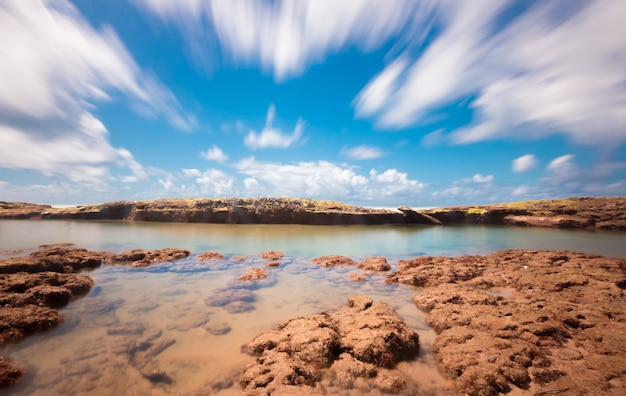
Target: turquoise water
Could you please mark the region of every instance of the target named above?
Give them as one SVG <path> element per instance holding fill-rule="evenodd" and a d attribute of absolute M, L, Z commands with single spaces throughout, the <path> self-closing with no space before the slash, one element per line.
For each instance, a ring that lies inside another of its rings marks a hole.
<path fill-rule="evenodd" d="M 95 280 L 95 286 L 88 296 L 77 299 L 61 310 L 66 322 L 53 330 L 33 336 L 18 344 L 0 350 L 16 364 L 26 368 L 28 374 L 23 384 L 10 390 L 8 394 L 139 395 L 240 395 L 237 380 L 241 372 L 254 358 L 242 353 L 240 348 L 257 334 L 286 319 L 341 308 L 351 294 L 364 294 L 391 305 L 408 325 L 420 334 L 421 353 L 415 361 L 401 363 L 397 368 L 424 393 L 437 394 L 451 385 L 438 372 L 430 347 L 435 337 L 422 312 L 412 304 L 411 299 L 420 289 L 383 283 L 386 274 L 368 274 L 365 282 L 352 281 L 349 275 L 360 271 L 354 268 L 321 268 L 310 263 L 311 258 L 328 254 L 349 255 L 357 261 L 368 256 L 386 256 L 394 270 L 399 259 L 421 255 L 487 254 L 505 248 L 572 250 L 626 258 L 626 233 L 619 233 L 474 226 L 451 227 L 231 225 L 66 221 L 0 221 L 0 251 L 31 248 L 41 244 L 71 242 L 81 247 L 119 251 L 138 247 L 146 249 L 176 247 L 191 250 L 191 257 L 176 262 L 157 264 L 146 269 L 104 266 L 87 274 Z M 257 284 L 243 284 L 235 279 L 248 268 L 266 266 L 257 253 L 276 249 L 287 254 L 278 268 L 269 268 L 270 278 Z M 242 312 L 206 302 L 240 288 L 249 291 L 249 310 Z M 154 383 L 142 376 L 138 362 L 146 361 L 167 375 L 168 382 Z M 142 350 L 136 356 L 128 352 L 128 345 L 168 345 L 146 360 Z M 209 264 L 197 261 L 196 254 L 216 249 L 227 257 Z M 331 393 L 345 395 L 363 394 L 362 390 L 347 391 L 330 389 Z M 233 256 L 248 256 L 243 261 L 231 261 Z"/>
<path fill-rule="evenodd" d="M 254 254 L 267 250 L 278 250 L 296 257 L 312 257 L 329 254 L 356 255 L 386 255 L 390 256 L 484 254 L 507 248 L 528 249 L 568 250 L 599 254 L 612 257 L 626 257 L 626 232 L 610 232 L 491 226 L 410 226 L 313 226 L 291 225 L 239 225 L 127 222 L 53 221 L 0 221 L 0 250 L 32 247 L 46 243 L 71 242 L 88 248 L 117 250 L 138 247 L 148 249 L 168 247 L 176 247 L 197 252 L 215 250 L 228 254 Z"/>

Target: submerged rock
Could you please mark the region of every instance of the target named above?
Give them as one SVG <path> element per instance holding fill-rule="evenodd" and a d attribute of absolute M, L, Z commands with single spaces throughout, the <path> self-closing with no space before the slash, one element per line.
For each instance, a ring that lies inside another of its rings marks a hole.
<path fill-rule="evenodd" d="M 370 298 L 363 296 L 351 296 L 347 308 L 331 314 L 324 313 L 307 317 L 299 317 L 280 323 L 276 329 L 260 333 L 243 349 L 258 357 L 255 363 L 247 367 L 240 379 L 245 394 L 326 394 L 321 382 L 325 377 L 332 386 L 351 388 L 356 379 L 361 377 L 369 381 L 368 386 L 387 392 L 400 392 L 404 387 L 404 377 L 391 371 L 398 362 L 415 357 L 419 350 L 419 336 L 400 320 L 394 310 L 385 303 L 374 303 Z"/>
<path fill-rule="evenodd" d="M 252 302 L 256 301 L 256 296 L 251 291 L 244 289 L 218 289 L 210 296 L 205 299 L 205 303 L 206 305 L 215 307 L 224 306 L 235 301 Z"/>
<path fill-rule="evenodd" d="M 223 335 L 228 333 L 231 331 L 231 327 L 225 322 L 210 322 L 204 326 L 205 331 L 206 330 L 213 335 Z"/>
<path fill-rule="evenodd" d="M 242 313 L 251 311 L 255 309 L 255 306 L 251 303 L 243 301 L 234 301 L 224 306 L 224 309 L 228 312 L 234 314 Z"/>

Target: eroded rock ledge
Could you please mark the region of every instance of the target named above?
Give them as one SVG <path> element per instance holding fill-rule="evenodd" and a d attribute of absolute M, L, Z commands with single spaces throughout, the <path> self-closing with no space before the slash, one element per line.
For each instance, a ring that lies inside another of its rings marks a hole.
<path fill-rule="evenodd" d="M 441 372 L 453 380 L 463 393 L 471 395 L 497 395 L 518 388 L 530 394 L 623 394 L 626 384 L 626 260 L 569 252 L 507 250 L 486 256 L 442 257 L 421 257 L 400 262 L 400 270 L 387 276 L 387 281 L 430 287 L 413 298 L 414 303 L 428 314 L 428 320 L 439 334 L 433 347 Z M 486 289 L 496 287 L 509 292 L 509 297 L 498 296 Z"/>
<path fill-rule="evenodd" d="M 626 230 L 626 197 L 601 198 L 581 198 L 532 201 L 476 206 L 465 206 L 423 210 L 415 210 L 403 205 L 396 210 L 365 208 L 332 201 L 288 198 L 177 199 L 161 199 L 141 201 L 118 201 L 101 204 L 64 208 L 53 208 L 47 205 L 7 202 L 0 202 L 0 219 L 69 219 L 149 221 L 236 224 L 285 224 L 340 225 L 359 224 L 366 225 L 389 224 L 423 224 L 427 225 L 482 224 L 613 230 Z"/>
<path fill-rule="evenodd" d="M 575 198 L 552 200 L 542 200 L 475 206 L 465 206 L 419 211 L 420 215 L 432 218 L 444 225 L 451 224 L 485 224 L 579 229 L 626 230 L 626 197 L 597 198 L 580 197 Z"/>
<path fill-rule="evenodd" d="M 327 394 L 322 380 L 329 386 L 343 388 L 355 388 L 367 391 L 373 388 L 386 393 L 403 392 L 407 387 L 407 379 L 391 369 L 400 361 L 413 358 L 419 352 L 419 336 L 400 320 L 394 310 L 383 302 L 373 303 L 373 299 L 360 295 L 349 297 L 347 308 L 334 313 L 324 313 L 307 317 L 298 317 L 280 323 L 275 330 L 265 331 L 256 336 L 244 349 L 258 357 L 255 363 L 246 368 L 240 379 L 245 395 L 270 394 Z"/>

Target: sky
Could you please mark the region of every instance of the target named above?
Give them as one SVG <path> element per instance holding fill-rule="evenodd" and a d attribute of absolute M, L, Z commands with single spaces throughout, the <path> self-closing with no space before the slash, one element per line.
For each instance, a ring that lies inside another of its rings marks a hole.
<path fill-rule="evenodd" d="M 69 205 L 176 197 L 297 197 L 334 200 L 370 207 L 434 207 L 582 196 L 626 196 L 626 0 L 387 0 L 215 1 L 207 0 L 23 0 L 0 0 L 0 200 Z"/>

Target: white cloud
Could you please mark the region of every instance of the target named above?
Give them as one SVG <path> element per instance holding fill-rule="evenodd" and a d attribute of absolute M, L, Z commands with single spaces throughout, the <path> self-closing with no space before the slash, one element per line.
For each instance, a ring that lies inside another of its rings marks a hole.
<path fill-rule="evenodd" d="M 349 158 L 359 160 L 363 160 L 374 159 L 382 157 L 386 154 L 381 150 L 379 148 L 367 145 L 360 145 L 355 147 L 342 149 L 341 154 Z"/>
<path fill-rule="evenodd" d="M 502 15 L 515 6 L 513 1 L 490 0 L 481 2 L 480 7 L 470 0 L 438 2 L 437 22 L 442 31 L 426 48 L 419 58 L 412 56 L 411 51 L 423 43 L 418 40 L 369 83 L 355 99 L 356 115 L 363 117 L 375 117 L 379 126 L 397 128 L 422 123 L 435 109 L 474 96 L 478 97 L 470 104 L 476 112 L 474 123 L 450 134 L 452 142 L 461 144 L 508 136 L 539 137 L 554 133 L 565 133 L 575 142 L 593 145 L 610 145 L 626 141 L 623 126 L 626 122 L 626 76 L 625 59 L 626 35 L 617 33 L 622 30 L 622 15 L 626 14 L 626 2 L 607 0 L 584 2 L 535 2 L 521 15 L 502 25 Z"/>
<path fill-rule="evenodd" d="M 275 115 L 275 107 L 272 103 L 269 107 L 267 115 L 265 128 L 259 133 L 253 130 L 251 130 L 245 138 L 244 142 L 246 146 L 254 150 L 258 148 L 268 148 L 272 147 L 279 148 L 286 148 L 300 141 L 304 126 L 304 122 L 300 118 L 297 122 L 293 132 L 289 134 L 284 133 L 272 126 Z"/>
<path fill-rule="evenodd" d="M 209 160 L 213 160 L 219 162 L 223 162 L 227 160 L 229 156 L 225 154 L 218 146 L 214 145 L 206 151 L 201 153 L 201 157 L 206 159 Z"/>
<path fill-rule="evenodd" d="M 418 196 L 427 185 L 416 180 L 410 180 L 407 173 L 399 171 L 395 169 L 388 169 L 382 173 L 379 173 L 374 170 L 370 170 L 370 182 L 369 191 L 364 192 L 365 197 L 372 200 L 382 197 L 413 196 Z"/>
<path fill-rule="evenodd" d="M 229 197 L 234 195 L 234 178 L 231 176 L 220 170 L 214 169 L 205 170 L 195 181 L 201 186 L 201 192 L 210 196 L 223 197 Z"/>
<path fill-rule="evenodd" d="M 244 0 L 214 1 L 134 0 L 138 6 L 156 15 L 165 22 L 174 24 L 181 30 L 193 58 L 203 67 L 210 67 L 216 40 L 224 53 L 238 63 L 259 64 L 266 70 L 273 72 L 275 79 L 280 80 L 301 75 L 309 65 L 322 62 L 328 55 L 353 46 L 365 51 L 376 49 L 389 39 L 397 35 L 413 16 L 417 4 L 408 0 L 391 0 L 387 1 L 367 0 L 338 2 L 333 0 L 270 1 Z"/>
<path fill-rule="evenodd" d="M 63 175 L 76 183 L 101 183 L 107 180 L 134 182 L 144 179 L 147 174 L 127 149 L 112 147 L 106 127 L 93 115 L 94 103 L 112 100 L 110 92 L 123 93 L 134 108 L 151 117 L 162 116 L 173 125 L 182 129 L 190 129 L 195 122 L 193 116 L 185 113 L 172 93 L 153 76 L 142 72 L 111 28 L 106 26 L 97 32 L 68 1 L 50 0 L 45 2 L 29 1 L 3 2 L 0 6 L 0 52 L 2 59 L 0 68 L 0 167 L 36 170 L 47 176 Z M 110 175 L 115 166 L 129 168 L 131 175 Z"/>
<path fill-rule="evenodd" d="M 513 160 L 512 164 L 512 168 L 513 172 L 520 173 L 526 172 L 535 169 L 537 165 L 537 160 L 535 156 L 531 154 L 527 154 L 517 158 Z"/>
<path fill-rule="evenodd" d="M 245 178 L 244 181 L 244 186 L 247 193 L 253 193 L 253 192 L 258 190 L 259 188 L 259 184 L 257 180 L 253 178 Z"/>
<path fill-rule="evenodd" d="M 489 175 L 475 174 L 471 179 L 473 182 L 478 183 L 487 183 L 492 182 L 494 178 L 493 175 Z"/>
<path fill-rule="evenodd" d="M 293 164 L 283 164 L 260 162 L 251 157 L 238 163 L 234 166 L 239 172 L 255 180 L 259 187 L 254 193 L 270 196 L 295 197 L 305 197 L 329 199 L 335 199 L 352 202 L 382 202 L 392 197 L 397 198 L 418 196 L 422 191 L 425 185 L 417 181 L 409 179 L 407 174 L 393 169 L 389 169 L 381 173 L 372 170 L 368 176 L 358 174 L 353 167 L 324 161 L 312 162 L 301 162 Z"/>

